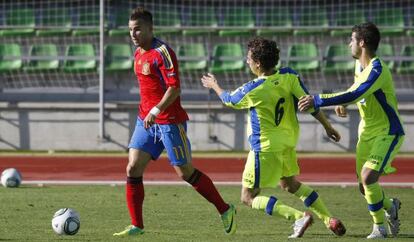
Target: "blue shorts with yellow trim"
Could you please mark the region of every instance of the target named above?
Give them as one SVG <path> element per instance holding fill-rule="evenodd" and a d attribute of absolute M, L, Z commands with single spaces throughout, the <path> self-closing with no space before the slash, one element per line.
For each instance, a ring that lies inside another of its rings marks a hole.
<path fill-rule="evenodd" d="M 138 117 L 133 135 L 132 136 L 128 148 L 131 148 L 144 151 L 150 154 L 153 160 L 157 159 L 165 148 L 170 161 L 170 164 L 174 166 L 180 166 L 191 162 L 191 146 L 186 134 L 186 122 L 178 124 L 156 124 L 147 129 L 144 128 L 143 121 Z"/>
<path fill-rule="evenodd" d="M 299 175 L 300 171 L 297 161 L 297 159 L 295 147 L 289 147 L 277 152 L 270 152 L 250 151 L 247 159 L 243 173 L 242 182 L 243 187 L 250 188 L 275 188 L 279 182 L 282 177 L 289 177 Z"/>
<path fill-rule="evenodd" d="M 361 171 L 363 167 L 366 167 L 379 172 L 385 175 L 395 172 L 397 170 L 391 166 L 393 160 L 395 156 L 398 152 L 404 140 L 404 136 L 396 135 L 380 135 L 376 137 L 368 140 L 359 140 L 357 144 L 356 153 L 356 171 L 359 183 L 361 182 L 360 177 Z"/>

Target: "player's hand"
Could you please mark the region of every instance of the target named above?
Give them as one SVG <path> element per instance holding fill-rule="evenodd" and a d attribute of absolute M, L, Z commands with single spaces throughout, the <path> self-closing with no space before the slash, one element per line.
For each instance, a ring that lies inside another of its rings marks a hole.
<path fill-rule="evenodd" d="M 342 105 L 339 105 L 335 107 L 335 112 L 338 117 L 347 117 L 347 112 L 346 107 Z"/>
<path fill-rule="evenodd" d="M 332 127 L 328 127 L 326 128 L 325 128 L 327 136 L 332 140 L 336 142 L 339 142 L 341 138 L 341 137 L 338 131 L 336 130 Z"/>
<path fill-rule="evenodd" d="M 202 85 L 207 88 L 213 88 L 214 85 L 217 85 L 217 81 L 214 75 L 210 73 L 206 74 L 208 75 L 203 75 L 201 79 Z"/>
<path fill-rule="evenodd" d="M 145 130 L 146 129 L 147 129 L 151 127 L 155 122 L 155 119 L 156 117 L 150 113 L 149 112 L 143 121 Z"/>
<path fill-rule="evenodd" d="M 300 111 L 307 111 L 309 109 L 314 107 L 314 97 L 311 95 L 305 95 L 300 98 L 298 103 L 298 107 Z"/>

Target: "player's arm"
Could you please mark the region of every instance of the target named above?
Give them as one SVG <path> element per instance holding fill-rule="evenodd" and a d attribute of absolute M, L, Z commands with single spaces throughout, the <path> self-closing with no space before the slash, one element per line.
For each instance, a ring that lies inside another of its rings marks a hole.
<path fill-rule="evenodd" d="M 341 137 L 338 131 L 334 129 L 322 110 L 319 111 L 319 112 L 314 115 L 313 115 L 320 123 L 324 128 L 328 137 L 334 141 L 337 142 L 339 141 Z"/>
<path fill-rule="evenodd" d="M 249 100 L 248 95 L 247 95 L 249 91 L 244 90 L 244 86 L 243 86 L 232 92 L 231 93 L 222 89 L 218 83 L 218 82 L 213 74 L 209 73 L 201 78 L 202 84 L 203 86 L 211 89 L 215 91 L 216 93 L 220 98 L 225 105 L 236 109 L 242 109 L 247 108 L 251 106 L 251 102 Z"/>
<path fill-rule="evenodd" d="M 306 110 L 309 108 L 313 107 L 317 108 L 325 106 L 340 105 L 345 105 L 357 102 L 378 90 L 381 86 L 380 77 L 382 70 L 381 66 L 374 66 L 369 74 L 367 79 L 363 82 L 357 82 L 352 85 L 347 91 L 335 93 L 327 94 L 319 94 L 311 96 L 309 95 L 301 98 L 299 102 L 299 110 L 302 111 Z"/>

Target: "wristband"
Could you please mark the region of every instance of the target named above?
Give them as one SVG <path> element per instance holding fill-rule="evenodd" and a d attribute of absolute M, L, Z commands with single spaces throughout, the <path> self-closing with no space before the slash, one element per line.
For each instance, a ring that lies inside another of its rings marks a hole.
<path fill-rule="evenodd" d="M 161 111 L 158 107 L 154 106 L 150 111 L 149 113 L 155 116 L 156 117 Z"/>

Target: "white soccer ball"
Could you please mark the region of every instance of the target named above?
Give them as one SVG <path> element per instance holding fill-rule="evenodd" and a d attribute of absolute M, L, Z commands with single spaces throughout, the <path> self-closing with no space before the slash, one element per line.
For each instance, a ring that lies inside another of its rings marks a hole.
<path fill-rule="evenodd" d="M 8 168 L 3 171 L 1 175 L 1 182 L 4 187 L 17 187 L 21 184 L 22 178 L 21 174 L 20 173 L 17 169 L 13 168 Z"/>
<path fill-rule="evenodd" d="M 54 215 L 52 221 L 52 227 L 55 232 L 60 235 L 75 235 L 78 231 L 80 227 L 80 218 L 78 212 L 70 208 L 62 208 L 57 211 Z"/>

